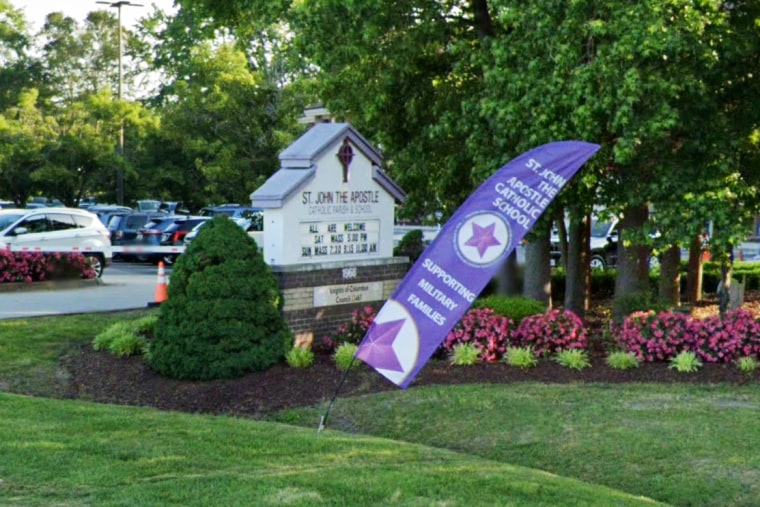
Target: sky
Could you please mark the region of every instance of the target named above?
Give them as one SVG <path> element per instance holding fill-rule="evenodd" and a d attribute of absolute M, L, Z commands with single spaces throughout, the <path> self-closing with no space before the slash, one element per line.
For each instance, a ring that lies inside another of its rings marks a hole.
<path fill-rule="evenodd" d="M 74 18 L 79 22 L 83 22 L 89 12 L 102 9 L 112 9 L 116 15 L 117 9 L 104 4 L 100 4 L 95 0 L 10 0 L 11 4 L 24 12 L 26 18 L 32 25 L 31 31 L 35 32 L 43 27 L 45 18 L 50 12 L 59 11 Z M 130 3 L 142 4 L 142 7 L 134 6 L 121 6 L 122 25 L 130 28 L 138 18 L 148 15 L 153 9 L 153 3 L 162 10 L 169 12 L 173 11 L 173 0 L 130 0 Z"/>

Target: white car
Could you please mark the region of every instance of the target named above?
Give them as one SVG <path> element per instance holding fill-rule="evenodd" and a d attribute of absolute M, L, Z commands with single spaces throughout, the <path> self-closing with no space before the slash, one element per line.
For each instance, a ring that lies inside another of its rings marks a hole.
<path fill-rule="evenodd" d="M 97 277 L 102 276 L 103 270 L 112 263 L 110 233 L 94 213 L 75 208 L 56 207 L 54 208 L 18 209 L 0 209 L 0 248 L 9 248 L 16 251 L 63 252 L 80 252 L 90 261 Z"/>

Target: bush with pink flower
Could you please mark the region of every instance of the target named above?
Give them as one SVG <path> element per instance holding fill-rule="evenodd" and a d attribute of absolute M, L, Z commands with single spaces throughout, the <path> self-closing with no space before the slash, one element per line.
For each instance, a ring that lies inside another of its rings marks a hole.
<path fill-rule="evenodd" d="M 6 249 L 0 249 L 0 283 L 10 283 L 21 282 L 28 283 L 54 279 L 77 278 L 95 278 L 95 273 L 84 256 L 79 253 L 53 253 L 31 252 L 19 252 Z"/>
<path fill-rule="evenodd" d="M 723 319 L 716 315 L 701 319 L 691 319 L 689 327 L 689 337 L 692 341 L 692 349 L 703 362 L 733 362 L 744 356 L 757 356 L 760 351 L 760 325 L 749 311 L 741 309 L 727 311 Z"/>
<path fill-rule="evenodd" d="M 669 360 L 683 352 L 694 352 L 701 361 L 710 363 L 723 362 L 734 362 L 741 357 L 752 356 L 757 357 L 760 352 L 760 324 L 749 311 L 742 309 L 727 311 L 723 319 L 716 315 L 701 319 L 697 319 L 684 314 L 669 312 L 635 312 L 626 318 L 617 333 L 617 342 L 627 351 L 634 352 L 639 360 L 648 362 Z"/>
<path fill-rule="evenodd" d="M 667 311 L 658 313 L 652 310 L 634 312 L 625 318 L 617 333 L 618 344 L 626 351 L 634 353 L 639 361 L 645 362 L 664 361 L 676 356 L 679 352 L 692 350 L 693 337 L 688 327 L 689 317 L 684 314 Z"/>
<path fill-rule="evenodd" d="M 563 350 L 586 349 L 588 345 L 588 330 L 579 316 L 570 310 L 553 309 L 545 313 L 529 316 L 524 318 L 513 334 L 512 341 L 515 346 L 522 347 L 531 347 L 537 356 L 551 355 Z"/>
<path fill-rule="evenodd" d="M 353 312 L 351 321 L 340 325 L 334 334 L 322 339 L 324 345 L 330 351 L 335 350 L 344 343 L 359 344 L 374 321 L 377 311 L 374 307 L 369 305 L 362 308 L 357 309 Z"/>
<path fill-rule="evenodd" d="M 503 356 L 509 343 L 514 324 L 512 320 L 507 317 L 497 314 L 490 308 L 475 308 L 467 311 L 443 341 L 442 348 L 447 355 L 451 353 L 457 344 L 472 344 L 480 350 L 479 360 L 483 362 L 491 363 L 499 361 Z"/>

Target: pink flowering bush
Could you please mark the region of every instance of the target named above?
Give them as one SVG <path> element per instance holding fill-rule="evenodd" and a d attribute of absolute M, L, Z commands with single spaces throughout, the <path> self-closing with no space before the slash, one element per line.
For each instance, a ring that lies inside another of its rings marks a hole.
<path fill-rule="evenodd" d="M 760 351 L 760 324 L 749 311 L 743 309 L 729 310 L 722 321 L 718 315 L 702 319 L 693 319 L 689 322 L 688 331 L 688 338 L 691 342 L 692 349 L 703 362 L 733 362 L 744 356 L 757 356 Z"/>
<path fill-rule="evenodd" d="M 354 310 L 351 321 L 340 325 L 334 334 L 322 339 L 323 344 L 329 351 L 333 351 L 344 343 L 358 344 L 363 338 L 375 319 L 377 311 L 374 307 L 368 305 L 360 309 Z"/>
<path fill-rule="evenodd" d="M 78 253 L 52 253 L 30 252 L 16 252 L 5 249 L 0 249 L 0 283 L 30 282 L 67 278 L 95 278 L 95 273 L 84 256 Z"/>
<path fill-rule="evenodd" d="M 521 347 L 531 347 L 537 356 L 551 355 L 563 350 L 580 349 L 586 349 L 588 345 L 588 331 L 580 317 L 570 310 L 564 310 L 554 309 L 542 314 L 533 315 L 524 318 L 513 334 L 513 345 Z"/>
<path fill-rule="evenodd" d="M 617 342 L 624 350 L 634 353 L 639 361 L 645 362 L 662 361 L 668 360 L 683 351 L 692 350 L 692 336 L 688 329 L 689 316 L 671 311 L 658 313 L 652 310 L 634 312 L 624 319 L 622 326 L 617 331 Z"/>
<path fill-rule="evenodd" d="M 635 353 L 640 360 L 649 362 L 670 360 L 681 352 L 687 351 L 694 352 L 701 361 L 710 363 L 723 362 L 733 362 L 743 356 L 757 356 L 760 352 L 760 324 L 749 311 L 741 309 L 728 311 L 722 321 L 718 315 L 700 319 L 696 319 L 684 314 L 668 312 L 636 312 L 627 317 L 617 332 L 617 341 L 625 350 Z"/>
<path fill-rule="evenodd" d="M 483 362 L 491 363 L 499 361 L 503 357 L 511 337 L 511 330 L 514 325 L 512 320 L 505 316 L 497 315 L 491 308 L 469 309 L 449 333 L 443 342 L 442 347 L 444 352 L 449 355 L 457 344 L 471 343 L 481 351 L 479 359 Z"/>

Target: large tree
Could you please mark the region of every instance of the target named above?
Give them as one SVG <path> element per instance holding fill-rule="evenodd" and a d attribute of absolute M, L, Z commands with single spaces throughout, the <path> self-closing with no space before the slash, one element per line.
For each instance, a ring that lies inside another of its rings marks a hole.
<path fill-rule="evenodd" d="M 648 260 L 653 241 L 648 213 L 652 204 L 663 212 L 683 202 L 683 192 L 662 192 L 663 188 L 683 189 L 697 179 L 700 188 L 688 187 L 700 194 L 717 189 L 716 195 L 735 195 L 731 170 L 747 150 L 739 150 L 730 133 L 746 139 L 749 131 L 735 113 L 749 106 L 756 78 L 748 72 L 757 58 L 757 2 L 659 1 L 554 2 L 551 8 L 533 0 L 452 1 L 410 0 L 394 3 L 393 10 L 375 3 L 332 0 L 254 3 L 263 10 L 259 16 L 252 1 L 241 0 L 223 5 L 209 0 L 182 0 L 182 4 L 198 9 L 233 27 L 284 18 L 293 29 L 297 48 L 316 66 L 322 97 L 332 111 L 346 116 L 385 150 L 391 173 L 411 193 L 405 213 L 419 218 L 440 210 L 447 217 L 476 185 L 508 159 L 536 145 L 559 139 L 579 138 L 604 145 L 567 193 L 573 232 L 570 265 L 576 266 L 586 252 L 584 225 L 592 204 L 600 204 L 621 217 L 621 242 L 616 293 L 620 297 L 648 291 Z M 661 231 L 662 250 L 673 248 L 704 221 L 704 217 L 694 215 L 673 235 Z M 574 273 L 568 306 L 582 308 L 582 280 L 588 276 L 584 266 Z"/>

